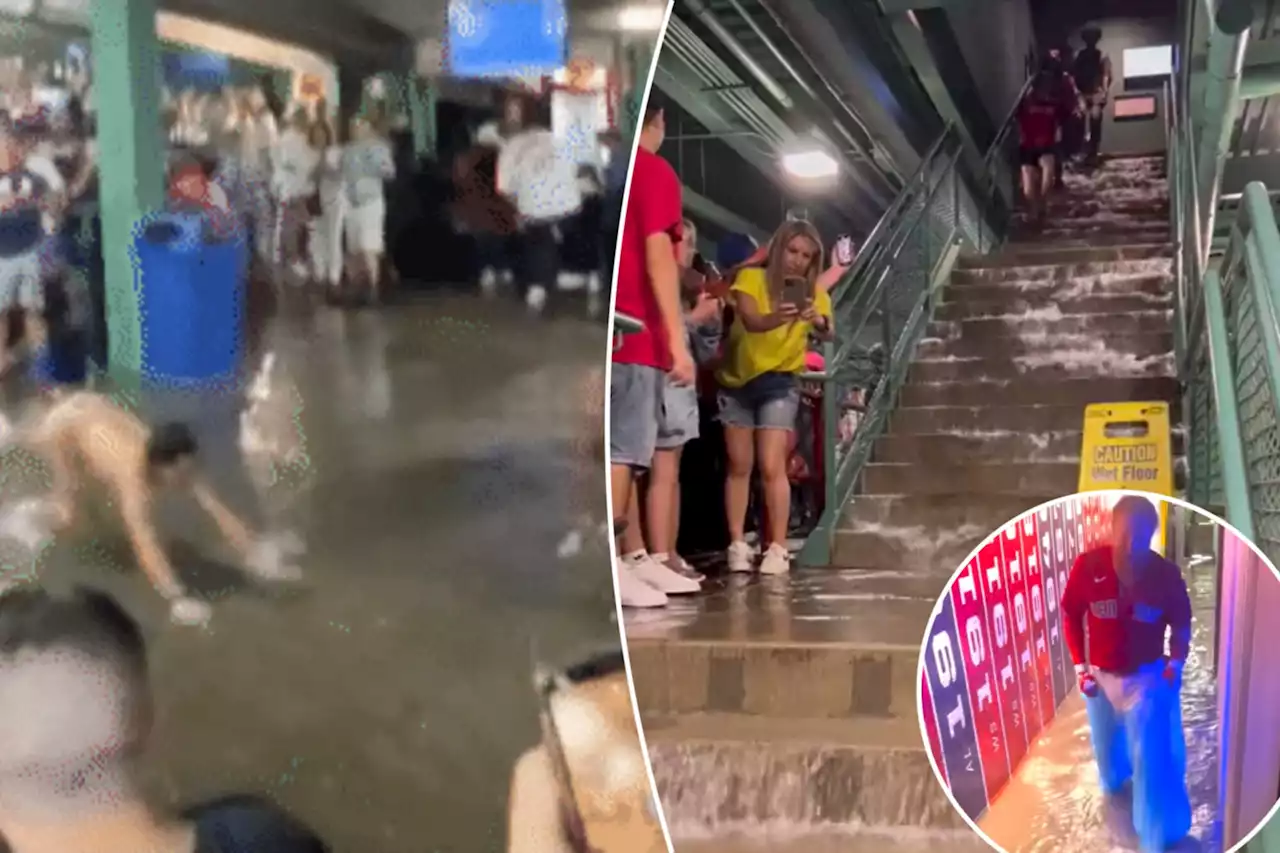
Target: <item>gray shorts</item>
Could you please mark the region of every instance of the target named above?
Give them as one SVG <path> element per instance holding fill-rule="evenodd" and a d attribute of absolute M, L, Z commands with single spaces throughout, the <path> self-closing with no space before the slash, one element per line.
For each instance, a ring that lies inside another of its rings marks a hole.
<path fill-rule="evenodd" d="M 696 388 L 692 386 L 674 386 L 668 376 L 663 376 L 662 410 L 660 414 L 656 447 L 660 450 L 672 450 L 680 448 L 690 441 L 698 437 L 700 415 Z"/>
<path fill-rule="evenodd" d="M 650 466 L 658 441 L 658 433 L 663 411 L 663 390 L 665 386 L 665 374 L 656 368 L 632 364 L 612 363 L 609 404 L 610 408 L 609 436 L 611 464 L 645 468 Z"/>
<path fill-rule="evenodd" d="M 44 306 L 42 282 L 42 259 L 39 250 L 12 257 L 0 257 L 0 311 L 18 306 L 30 311 L 41 311 Z"/>
<path fill-rule="evenodd" d="M 799 381 L 794 374 L 766 373 L 735 389 L 721 388 L 718 393 L 719 421 L 726 426 L 759 429 L 795 429 L 800 400 Z"/>

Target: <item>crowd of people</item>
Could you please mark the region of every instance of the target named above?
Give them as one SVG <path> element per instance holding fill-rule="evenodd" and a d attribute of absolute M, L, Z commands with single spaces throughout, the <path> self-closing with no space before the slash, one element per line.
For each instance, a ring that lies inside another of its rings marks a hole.
<path fill-rule="evenodd" d="M 723 498 L 730 543 L 726 554 L 729 571 L 781 574 L 789 570 L 788 528 L 792 515 L 792 468 L 802 401 L 808 392 L 801 374 L 822 365 L 813 345 L 834 335 L 830 290 L 853 261 L 851 244 L 828 258 L 818 229 L 802 217 L 789 218 L 762 247 L 739 241 L 739 256 L 717 258 L 726 265 L 724 273 L 698 253 L 696 227 L 684 216 L 680 181 L 673 168 L 657 154 L 666 132 L 662 107 L 651 104 L 643 120 L 620 237 L 615 303 L 616 312 L 639 321 L 642 330 L 621 336 L 614 350 L 609 393 L 610 484 L 619 559 L 616 569 L 621 603 L 628 607 L 661 607 L 671 596 L 698 592 L 704 577 L 678 553 L 682 450 L 699 436 L 703 408 L 713 408 L 724 435 L 725 480 Z M 760 547 L 747 543 L 754 480 L 759 481 Z"/>
<path fill-rule="evenodd" d="M 503 286 L 516 285 L 531 311 L 542 312 L 551 293 L 585 289 L 593 315 L 605 309 L 600 295 L 608 261 L 612 256 L 617 216 L 610 212 L 619 207 L 626 178 L 627 158 L 617 133 L 601 134 L 601 150 L 609 153 L 608 162 L 577 162 L 550 127 L 549 102 L 526 94 L 503 92 L 499 119 L 481 124 L 474 133 L 473 147 L 454 162 L 454 180 L 456 189 L 455 218 L 463 229 L 476 237 L 478 260 L 478 285 L 482 293 L 493 297 Z"/>
<path fill-rule="evenodd" d="M 1043 58 L 1018 109 L 1019 157 L 1021 186 L 1029 218 L 1040 226 L 1046 221 L 1048 201 L 1054 191 L 1062 186 L 1062 176 L 1068 162 L 1078 157 L 1088 166 L 1098 161 L 1102 139 L 1104 113 L 1113 79 L 1110 58 L 1100 50 L 1101 30 L 1090 27 L 1080 34 L 1085 46 L 1077 53 L 1069 45 L 1050 49 Z"/>
<path fill-rule="evenodd" d="M 333 113 L 323 98 L 283 109 L 283 123 L 261 87 L 225 88 L 217 95 L 188 90 L 166 99 L 165 120 L 173 150 L 170 172 L 170 196 L 176 204 L 190 203 L 235 216 L 251 242 L 255 259 L 277 279 L 313 284 L 337 300 L 344 296 L 343 287 L 349 284 L 363 301 L 379 301 L 386 275 L 395 273 L 386 267 L 385 225 L 387 210 L 385 184 L 396 176 L 385 118 L 376 111 L 353 115 L 340 136 Z"/>

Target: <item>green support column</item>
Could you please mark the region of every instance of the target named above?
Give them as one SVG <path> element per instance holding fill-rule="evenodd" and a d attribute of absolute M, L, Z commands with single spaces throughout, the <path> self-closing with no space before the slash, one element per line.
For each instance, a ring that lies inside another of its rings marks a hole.
<path fill-rule="evenodd" d="M 156 25 L 157 0 L 93 0 L 91 32 L 95 98 L 97 103 L 97 130 L 109 359 L 112 375 L 127 381 L 139 376 L 142 366 L 140 307 L 131 250 L 135 228 L 143 216 L 159 208 L 163 202 L 165 149 L 162 142 L 158 101 L 161 83 Z"/>

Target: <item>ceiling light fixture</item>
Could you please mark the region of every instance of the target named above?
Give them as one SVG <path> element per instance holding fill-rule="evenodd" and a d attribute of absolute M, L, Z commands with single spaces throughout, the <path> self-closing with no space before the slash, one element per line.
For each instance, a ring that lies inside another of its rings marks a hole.
<path fill-rule="evenodd" d="M 656 32 L 661 29 L 665 15 L 665 4 L 638 4 L 625 6 L 618 11 L 617 18 L 618 28 L 625 32 Z"/>
<path fill-rule="evenodd" d="M 835 178 L 839 173 L 839 163 L 827 151 L 817 147 L 810 147 L 785 153 L 782 157 L 782 166 L 791 176 L 804 180 L 821 180 Z"/>

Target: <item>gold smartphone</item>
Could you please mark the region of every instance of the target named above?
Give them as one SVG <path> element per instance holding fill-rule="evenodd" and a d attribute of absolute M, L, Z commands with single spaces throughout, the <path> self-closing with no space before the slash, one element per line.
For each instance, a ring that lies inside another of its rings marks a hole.
<path fill-rule="evenodd" d="M 790 276 L 784 279 L 780 303 L 792 305 L 800 309 L 805 308 L 811 300 L 810 286 L 807 278 L 796 276 Z"/>
<path fill-rule="evenodd" d="M 544 744 L 552 761 L 560 790 L 565 835 L 576 853 L 665 853 L 666 846 L 633 713 L 623 654 L 618 651 L 596 655 L 563 670 L 553 672 L 539 666 L 536 681 L 540 701 Z"/>

